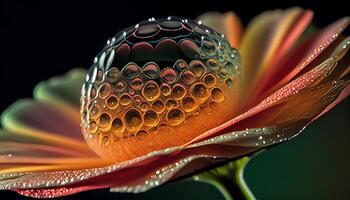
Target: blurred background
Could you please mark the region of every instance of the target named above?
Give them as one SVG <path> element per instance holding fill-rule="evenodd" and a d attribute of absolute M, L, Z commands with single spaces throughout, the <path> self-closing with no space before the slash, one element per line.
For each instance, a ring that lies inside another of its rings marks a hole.
<path fill-rule="evenodd" d="M 150 17 L 156 17 L 179 16 L 193 19 L 204 12 L 211 11 L 234 11 L 239 15 L 245 25 L 256 15 L 266 10 L 298 6 L 315 11 L 314 24 L 319 27 L 323 27 L 339 18 L 350 14 L 349 10 L 345 2 L 332 0 L 327 2 L 307 1 L 250 1 L 218 0 L 186 1 L 178 0 L 157 2 L 128 0 L 116 1 L 66 1 L 0 1 L 0 113 L 18 98 L 30 98 L 34 87 L 38 82 L 66 72 L 75 67 L 81 67 L 88 68 L 92 63 L 94 57 L 106 42 L 107 38 L 112 36 L 121 29 Z M 266 200 L 275 199 L 350 199 L 350 99 L 347 99 L 307 128 L 301 135 L 292 140 L 267 150 L 251 161 L 247 167 L 245 175 L 247 183 L 258 199 Z M 106 190 L 89 191 L 60 199 L 200 199 L 223 199 L 220 193 L 214 188 L 205 184 L 185 182 L 172 182 L 148 192 L 140 194 L 128 194 L 110 193 Z M 0 191 L 0 199 L 30 199 L 9 191 Z"/>

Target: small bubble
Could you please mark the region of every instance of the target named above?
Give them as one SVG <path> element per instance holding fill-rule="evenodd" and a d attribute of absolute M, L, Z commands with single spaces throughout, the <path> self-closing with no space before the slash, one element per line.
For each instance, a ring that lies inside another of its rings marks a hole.
<path fill-rule="evenodd" d="M 152 62 L 148 62 L 150 63 L 145 64 L 142 70 L 143 70 L 143 74 L 146 78 L 150 79 L 154 79 L 158 77 L 159 76 L 160 70 L 157 64 Z"/>
<path fill-rule="evenodd" d="M 194 111 L 197 107 L 197 106 L 196 102 L 194 98 L 190 96 L 188 96 L 184 97 L 181 101 L 181 104 L 184 111 L 186 112 L 190 112 Z"/>
<path fill-rule="evenodd" d="M 130 95 L 126 93 L 125 93 L 121 96 L 120 97 L 120 104 L 124 106 L 129 105 L 131 103 L 131 99 L 132 100 Z"/>
<path fill-rule="evenodd" d="M 213 88 L 211 91 L 211 96 L 214 101 L 218 103 L 222 102 L 224 99 L 224 94 L 221 89 L 217 88 Z"/>
<path fill-rule="evenodd" d="M 171 90 L 170 86 L 166 83 L 162 83 L 160 89 L 163 96 L 169 96 L 171 94 Z"/>
<path fill-rule="evenodd" d="M 109 83 L 103 83 L 100 87 L 98 93 L 99 93 L 99 97 L 101 98 L 105 98 L 109 95 L 110 95 L 112 87 L 111 86 Z"/>
<path fill-rule="evenodd" d="M 146 102 L 142 102 L 140 106 L 141 110 L 144 111 L 148 110 L 149 108 L 149 104 Z"/>
<path fill-rule="evenodd" d="M 188 66 L 186 61 L 181 59 L 179 59 L 175 62 L 174 67 L 174 68 L 180 71 L 181 71 L 185 70 Z"/>
<path fill-rule="evenodd" d="M 219 68 L 219 64 L 218 64 L 217 60 L 213 59 L 215 58 L 211 58 L 206 61 L 206 65 L 212 72 L 216 72 Z"/>
<path fill-rule="evenodd" d="M 100 115 L 99 122 L 99 126 L 103 128 L 107 128 L 110 124 L 111 122 L 111 118 L 109 114 L 105 113 L 104 113 Z"/>
<path fill-rule="evenodd" d="M 181 78 L 182 82 L 183 82 L 188 85 L 192 84 L 195 80 L 195 76 L 194 76 L 193 72 L 189 71 L 183 71 L 181 74 Z"/>
<path fill-rule="evenodd" d="M 208 99 L 209 95 L 209 91 L 208 90 L 204 84 L 200 82 L 198 82 L 194 84 L 190 87 L 190 94 L 198 100 L 198 101 L 203 102 Z"/>
<path fill-rule="evenodd" d="M 136 78 L 132 81 L 131 86 L 134 90 L 140 90 L 142 88 L 143 84 L 142 80 L 141 79 L 137 77 L 138 78 Z"/>
<path fill-rule="evenodd" d="M 108 70 L 106 74 L 107 74 L 107 81 L 112 83 L 117 81 L 119 77 L 120 72 L 119 71 L 117 68 L 112 67 L 112 68 Z"/>
<path fill-rule="evenodd" d="M 152 81 L 147 81 L 142 90 L 142 94 L 147 101 L 152 101 L 158 98 L 160 94 L 160 90 L 158 84 L 156 82 Z"/>
<path fill-rule="evenodd" d="M 97 132 L 98 128 L 97 123 L 95 121 L 91 121 L 88 127 L 91 134 L 95 134 Z"/>
<path fill-rule="evenodd" d="M 167 68 L 163 69 L 160 75 L 160 78 L 165 82 L 169 84 L 170 84 L 174 83 L 177 79 L 177 75 L 176 71 L 172 68 Z"/>
<path fill-rule="evenodd" d="M 186 90 L 185 87 L 180 84 L 175 84 L 173 87 L 172 91 L 172 95 L 174 98 L 174 99 L 178 100 L 182 99 L 185 95 L 186 94 Z"/>
<path fill-rule="evenodd" d="M 112 133 L 113 133 L 118 136 L 122 136 L 123 131 L 124 133 L 125 128 L 123 123 L 121 119 L 119 118 L 115 118 L 112 123 L 112 128 L 111 126 Z"/>
<path fill-rule="evenodd" d="M 140 113 L 137 109 L 132 108 L 128 110 L 124 115 L 123 121 L 125 122 L 125 128 L 129 131 L 133 133 L 137 132 L 142 126 L 143 122 L 143 119 Z"/>
<path fill-rule="evenodd" d="M 206 68 L 202 62 L 198 60 L 195 60 L 191 62 L 189 66 L 190 69 L 193 73 L 195 77 L 200 77 L 206 72 Z"/>
<path fill-rule="evenodd" d="M 101 110 L 100 106 L 96 105 L 95 105 L 91 106 L 91 107 L 89 111 L 89 114 L 90 118 L 94 118 L 93 119 L 97 118 L 101 111 Z"/>
<path fill-rule="evenodd" d="M 120 80 L 122 81 L 119 81 L 116 85 L 116 91 L 117 93 L 121 93 L 126 89 L 126 85 L 124 81 Z"/>
<path fill-rule="evenodd" d="M 121 72 L 122 75 L 127 79 L 131 79 L 138 75 L 140 72 L 140 70 L 138 66 L 134 63 L 130 63 L 124 67 Z"/>
<path fill-rule="evenodd" d="M 175 108 L 168 111 L 166 118 L 167 116 L 168 123 L 172 126 L 176 126 L 182 123 L 185 119 L 185 115 L 183 111 L 177 108 Z"/>
<path fill-rule="evenodd" d="M 206 74 L 203 78 L 203 82 L 209 87 L 211 87 L 215 86 L 216 82 L 216 79 L 214 75 L 210 74 Z"/>
<path fill-rule="evenodd" d="M 158 117 L 157 113 L 152 110 L 148 110 L 144 115 L 144 123 L 146 126 L 153 127 L 157 124 L 158 118 Z"/>
<path fill-rule="evenodd" d="M 169 109 L 173 108 L 177 106 L 177 101 L 176 101 L 172 99 L 168 99 L 166 102 L 166 106 L 168 110 Z"/>
<path fill-rule="evenodd" d="M 233 80 L 231 78 L 227 78 L 225 81 L 226 86 L 228 87 L 232 87 L 233 85 Z"/>
<path fill-rule="evenodd" d="M 116 109 L 118 106 L 119 102 L 117 97 L 113 95 L 112 95 L 109 97 L 108 98 L 106 102 L 108 108 L 111 109 Z"/>
<path fill-rule="evenodd" d="M 157 112 L 158 113 L 160 113 L 164 111 L 165 107 L 165 105 L 163 101 L 159 99 L 158 99 L 154 101 L 151 106 L 153 110 Z"/>

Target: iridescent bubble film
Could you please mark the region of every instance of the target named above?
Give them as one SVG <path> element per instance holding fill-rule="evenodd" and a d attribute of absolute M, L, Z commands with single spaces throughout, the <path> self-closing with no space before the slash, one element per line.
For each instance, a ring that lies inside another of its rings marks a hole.
<path fill-rule="evenodd" d="M 238 51 L 230 47 L 224 36 L 203 25 L 186 19 L 175 17 L 170 17 L 163 19 L 157 19 L 151 18 L 136 25 L 123 30 L 110 39 L 95 59 L 89 71 L 82 89 L 81 105 L 82 127 L 83 133 L 89 145 L 101 156 L 118 161 L 122 161 L 142 155 L 152 151 L 183 144 L 189 141 L 200 134 L 230 119 L 235 113 L 235 103 L 238 96 L 236 86 L 240 77 L 240 61 Z"/>

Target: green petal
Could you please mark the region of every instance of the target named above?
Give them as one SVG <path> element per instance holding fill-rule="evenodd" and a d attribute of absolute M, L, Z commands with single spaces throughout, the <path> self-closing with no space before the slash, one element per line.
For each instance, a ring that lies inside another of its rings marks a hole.
<path fill-rule="evenodd" d="M 41 101 L 52 103 L 59 103 L 64 104 L 67 106 L 72 107 L 79 110 L 80 105 L 80 101 L 81 89 L 85 79 L 87 71 L 84 69 L 77 68 L 70 71 L 64 75 L 60 77 L 54 77 L 46 81 L 41 82 L 35 87 L 34 92 L 34 98 Z"/>

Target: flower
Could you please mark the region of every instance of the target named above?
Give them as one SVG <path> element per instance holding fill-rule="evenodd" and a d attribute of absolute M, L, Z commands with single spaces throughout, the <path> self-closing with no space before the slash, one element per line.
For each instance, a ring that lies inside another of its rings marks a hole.
<path fill-rule="evenodd" d="M 166 148 L 147 152 L 147 154 L 119 161 L 101 156 L 102 152 L 95 153 L 94 144 L 86 144 L 80 126 L 79 100 L 81 87 L 86 80 L 86 71 L 82 69 L 75 69 L 60 77 L 56 77 L 38 84 L 34 90 L 34 99 L 23 99 L 16 102 L 4 111 L 1 118 L 0 144 L 0 189 L 10 189 L 24 195 L 36 197 L 56 197 L 99 188 L 111 188 L 111 191 L 142 192 L 174 179 L 219 162 L 216 158 L 233 159 L 290 139 L 296 136 L 308 125 L 349 95 L 349 53 L 350 38 L 340 35 L 349 23 L 349 18 L 343 18 L 320 30 L 305 31 L 312 19 L 312 11 L 298 8 L 292 8 L 285 10 L 269 11 L 255 17 L 244 31 L 238 17 L 233 13 L 205 13 L 198 18 L 202 23 L 225 35 L 231 46 L 237 49 L 241 56 L 242 70 L 239 80 L 235 84 L 237 95 L 236 108 L 232 117 L 224 122 L 201 133 L 184 143 Z"/>

